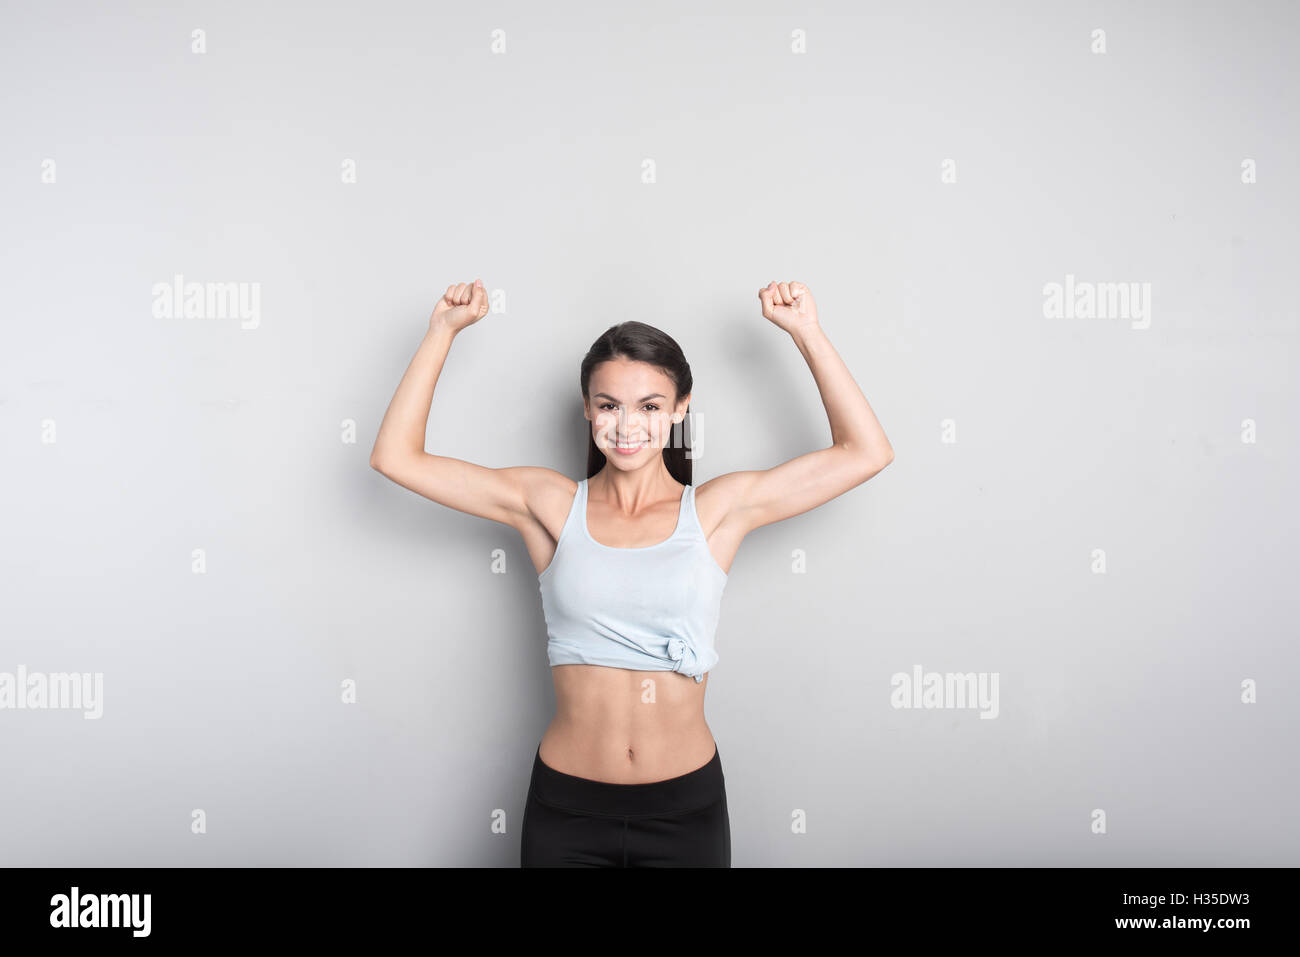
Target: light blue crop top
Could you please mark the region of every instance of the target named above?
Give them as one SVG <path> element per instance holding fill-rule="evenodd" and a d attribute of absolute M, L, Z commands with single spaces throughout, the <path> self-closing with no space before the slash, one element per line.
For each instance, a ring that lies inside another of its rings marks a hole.
<path fill-rule="evenodd" d="M 728 577 L 711 554 L 695 508 L 693 485 L 684 487 L 676 529 L 668 540 L 647 547 L 626 548 L 603 545 L 592 538 L 586 522 L 588 482 L 582 479 L 577 490 L 551 562 L 538 577 L 548 637 L 547 650 L 549 665 L 586 664 L 644 671 L 675 671 L 701 681 L 719 660 L 713 647 L 723 591 Z"/>

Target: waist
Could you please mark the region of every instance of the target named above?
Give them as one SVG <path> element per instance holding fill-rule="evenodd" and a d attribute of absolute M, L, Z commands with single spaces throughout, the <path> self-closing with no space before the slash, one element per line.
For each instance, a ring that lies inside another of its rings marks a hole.
<path fill-rule="evenodd" d="M 670 778 L 702 767 L 717 748 L 704 717 L 703 702 L 707 676 L 702 683 L 673 672 L 644 672 L 589 665 L 563 665 L 552 668 L 558 709 L 539 746 L 540 758 L 553 769 L 579 777 L 612 783 L 643 783 Z"/>
<path fill-rule="evenodd" d="M 528 796 L 550 806 L 591 814 L 614 816 L 639 816 L 672 814 L 696 810 L 713 805 L 725 796 L 725 785 L 719 752 L 715 745 L 708 760 L 683 773 L 651 781 L 631 783 L 600 781 L 559 771 L 544 761 L 540 746 L 535 757 Z"/>
<path fill-rule="evenodd" d="M 703 674 L 700 681 L 675 671 L 659 670 L 647 671 L 593 664 L 572 663 L 553 665 L 551 670 L 557 705 L 557 715 L 567 720 L 626 730 L 663 728 L 688 722 L 694 717 L 703 718 L 703 703 L 709 675 Z"/>

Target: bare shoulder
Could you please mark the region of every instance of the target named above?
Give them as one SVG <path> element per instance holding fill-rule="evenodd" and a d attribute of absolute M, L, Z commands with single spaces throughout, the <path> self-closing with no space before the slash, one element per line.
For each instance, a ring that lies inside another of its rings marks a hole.
<path fill-rule="evenodd" d="M 711 537 L 725 524 L 734 522 L 734 518 L 759 473 L 755 471 L 734 471 L 714 477 L 696 486 L 695 493 L 696 510 L 706 535 Z"/>
<path fill-rule="evenodd" d="M 562 473 L 544 467 L 518 467 L 507 470 L 513 473 L 512 481 L 518 485 L 520 501 L 524 503 L 512 523 L 519 533 L 539 576 L 548 566 L 555 554 L 558 543 L 573 505 L 578 488 L 578 482 Z"/>
<path fill-rule="evenodd" d="M 534 466 L 518 466 L 500 469 L 516 487 L 518 499 L 521 503 L 519 531 L 524 532 L 526 527 L 539 525 L 557 538 L 571 507 L 578 488 L 578 482 L 563 473 L 550 468 Z"/>

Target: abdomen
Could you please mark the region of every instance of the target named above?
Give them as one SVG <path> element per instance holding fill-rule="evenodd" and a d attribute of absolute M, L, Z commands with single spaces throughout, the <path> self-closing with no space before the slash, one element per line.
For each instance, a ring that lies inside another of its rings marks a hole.
<path fill-rule="evenodd" d="M 709 676 L 701 682 L 673 671 L 634 671 L 626 669 L 574 664 L 552 667 L 557 704 L 556 714 L 539 745 L 542 762 L 562 773 L 610 783 L 645 783 L 680 776 L 709 763 L 716 745 L 704 717 L 703 702 Z"/>

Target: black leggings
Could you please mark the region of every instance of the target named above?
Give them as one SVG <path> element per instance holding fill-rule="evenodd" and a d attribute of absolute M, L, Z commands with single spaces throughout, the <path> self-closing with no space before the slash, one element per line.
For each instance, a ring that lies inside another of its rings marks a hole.
<path fill-rule="evenodd" d="M 622 784 L 602 782 L 563 773 L 541 762 L 540 745 L 533 767 L 522 824 L 521 867 L 731 867 L 731 842 L 724 778 L 717 748 L 708 764 L 681 776 L 644 784 Z"/>

